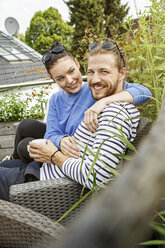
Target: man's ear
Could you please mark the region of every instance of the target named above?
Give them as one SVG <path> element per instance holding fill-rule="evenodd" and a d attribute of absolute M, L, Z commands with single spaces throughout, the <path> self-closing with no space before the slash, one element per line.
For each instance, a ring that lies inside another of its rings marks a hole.
<path fill-rule="evenodd" d="M 127 71 L 126 67 L 123 67 L 120 72 L 120 80 L 124 80 L 124 79 L 126 76 Z"/>
<path fill-rule="evenodd" d="M 78 68 L 80 69 L 80 65 L 77 59 L 78 58 L 75 58 L 75 62 Z"/>

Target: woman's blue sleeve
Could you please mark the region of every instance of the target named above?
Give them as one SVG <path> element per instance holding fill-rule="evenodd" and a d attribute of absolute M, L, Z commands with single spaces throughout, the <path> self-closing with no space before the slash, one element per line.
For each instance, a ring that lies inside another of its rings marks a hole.
<path fill-rule="evenodd" d="M 61 140 L 65 135 L 61 129 L 58 118 L 56 107 L 56 96 L 54 93 L 51 98 L 49 102 L 49 108 L 47 118 L 46 132 L 44 136 L 44 139 L 48 139 L 52 141 L 56 147 L 60 148 L 60 142 Z"/>
<path fill-rule="evenodd" d="M 133 99 L 133 104 L 135 105 L 139 105 L 144 103 L 148 101 L 152 96 L 152 95 L 149 89 L 146 87 L 142 85 L 138 84 L 125 82 L 124 89 L 125 90 L 127 91 L 132 95 Z"/>

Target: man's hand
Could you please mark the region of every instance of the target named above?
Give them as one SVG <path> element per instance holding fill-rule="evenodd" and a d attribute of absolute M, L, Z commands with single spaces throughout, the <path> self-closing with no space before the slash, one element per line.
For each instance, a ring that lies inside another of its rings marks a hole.
<path fill-rule="evenodd" d="M 80 155 L 80 150 L 76 145 L 75 141 L 73 137 L 67 136 L 69 137 L 65 137 L 61 139 L 60 146 L 61 152 L 65 155 L 69 157 L 78 158 Z"/>
<path fill-rule="evenodd" d="M 88 109 L 85 113 L 84 122 L 88 130 L 92 132 L 96 132 L 97 129 L 99 125 L 98 122 L 98 118 L 97 120 L 98 114 L 99 114 L 103 111 L 106 106 L 107 105 L 105 100 L 103 99 L 101 99 L 98 101 Z"/>
<path fill-rule="evenodd" d="M 47 140 L 45 145 L 43 145 L 31 142 L 29 144 L 30 148 L 29 146 L 29 153 L 30 157 L 34 159 L 35 161 L 42 162 L 51 163 L 51 156 L 58 148 L 49 140 Z"/>

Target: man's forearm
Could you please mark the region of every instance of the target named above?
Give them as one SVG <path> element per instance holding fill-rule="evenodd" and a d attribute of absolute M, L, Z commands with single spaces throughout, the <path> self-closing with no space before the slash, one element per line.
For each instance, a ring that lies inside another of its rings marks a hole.
<path fill-rule="evenodd" d="M 118 93 L 107 97 L 105 98 L 104 98 L 106 102 L 106 106 L 107 105 L 113 102 L 124 102 L 133 103 L 133 98 L 131 94 L 127 91 L 122 91 Z"/>

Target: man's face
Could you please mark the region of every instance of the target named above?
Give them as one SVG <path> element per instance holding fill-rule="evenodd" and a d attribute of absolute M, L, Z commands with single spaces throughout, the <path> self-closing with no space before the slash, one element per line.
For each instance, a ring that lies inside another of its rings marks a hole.
<path fill-rule="evenodd" d="M 126 71 L 125 67 L 119 72 L 115 62 L 115 58 L 113 54 L 98 54 L 96 55 L 90 56 L 88 63 L 88 71 L 87 69 L 88 78 L 87 76 L 89 86 L 92 93 L 93 98 L 96 100 L 112 95 L 119 92 L 123 90 L 123 80 L 125 76 Z"/>

